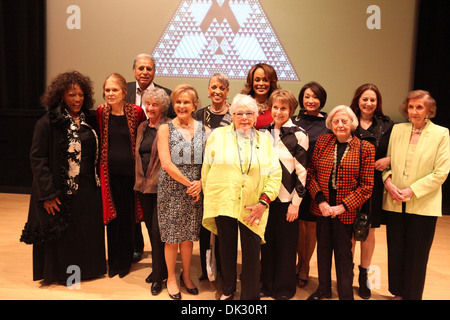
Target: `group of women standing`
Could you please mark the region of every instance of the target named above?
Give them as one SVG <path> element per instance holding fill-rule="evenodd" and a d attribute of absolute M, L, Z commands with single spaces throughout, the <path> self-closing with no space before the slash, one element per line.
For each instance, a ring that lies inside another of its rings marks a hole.
<path fill-rule="evenodd" d="M 429 119 L 435 115 L 435 102 L 427 92 L 417 91 L 409 95 L 402 109 L 411 122 L 396 125 L 383 113 L 381 94 L 374 84 L 365 84 L 356 90 L 350 106 L 338 106 L 328 114 L 322 111 L 328 94 L 317 82 L 308 83 L 301 89 L 298 99 L 289 91 L 278 88 L 276 71 L 268 64 L 257 64 L 249 72 L 245 88 L 228 104 L 229 82 L 224 74 L 216 74 L 209 80 L 208 91 L 212 104 L 198 111 L 199 99 L 196 89 L 188 84 L 177 85 L 170 98 L 163 89 L 153 88 L 142 97 L 144 108 L 125 102 L 127 88 L 125 79 L 119 74 L 110 74 L 103 85 L 105 103 L 92 112 L 92 82 L 76 71 L 57 76 L 42 100 L 49 112 L 37 122 L 30 156 L 34 177 L 29 216 L 20 240 L 33 245 L 33 279 L 48 282 L 66 280 L 68 265 L 80 266 L 82 280 L 106 274 L 106 266 L 103 225 L 107 225 L 108 275 L 124 277 L 129 273 L 133 259 L 134 226 L 137 221 L 145 221 L 152 247 L 151 294 L 160 294 L 164 280 L 171 299 L 181 299 L 179 286 L 185 286 L 189 294 L 199 294 L 191 276 L 192 242 L 200 240 L 202 280 L 207 278 L 205 252 L 214 240 L 222 289 L 221 299 L 233 299 L 236 291 L 238 236 L 242 247 L 241 299 L 252 300 L 267 296 L 276 299 L 291 299 L 297 288 L 308 285 L 310 260 L 317 244 L 319 287 L 308 299 L 316 300 L 331 296 L 331 257 L 335 254 L 339 299 L 353 299 L 353 250 L 352 224 L 359 208 L 364 207 L 370 214 L 371 230 L 366 241 L 361 243 L 361 260 L 359 266 L 359 296 L 370 298 L 367 275 L 375 245 L 374 231 L 382 223 L 387 223 L 389 269 L 389 289 L 397 298 L 420 299 L 423 290 L 427 260 L 433 237 L 436 219 L 441 213 L 441 187 L 450 169 L 448 129 L 433 124 Z M 177 280 L 175 269 L 178 251 L 181 255 L 182 271 Z M 176 115 L 173 120 L 165 116 L 171 101 Z M 293 117 L 299 103 L 301 111 Z"/>

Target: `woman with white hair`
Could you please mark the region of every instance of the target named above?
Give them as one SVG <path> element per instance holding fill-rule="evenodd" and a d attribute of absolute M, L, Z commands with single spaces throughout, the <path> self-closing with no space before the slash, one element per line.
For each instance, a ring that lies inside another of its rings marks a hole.
<path fill-rule="evenodd" d="M 167 270 L 164 258 L 164 244 L 161 240 L 159 229 L 157 213 L 157 192 L 158 180 L 161 167 L 157 146 L 157 133 L 160 126 L 168 122 L 167 113 L 170 103 L 170 99 L 165 90 L 161 88 L 156 87 L 147 91 L 143 94 L 142 101 L 148 118 L 138 126 L 136 142 L 135 184 L 134 189 L 137 191 L 140 198 L 143 213 L 143 217 L 148 233 L 152 250 L 152 273 L 147 277 L 146 282 L 152 282 L 151 291 L 152 295 L 157 295 L 162 290 L 163 280 L 167 278 Z"/>
<path fill-rule="evenodd" d="M 254 127 L 258 112 L 256 101 L 248 95 L 238 94 L 234 99 L 230 109 L 232 115 L 233 123 L 228 126 L 216 128 L 208 139 L 206 144 L 202 169 L 202 179 L 204 199 L 203 226 L 218 236 L 220 244 L 219 249 L 220 257 L 223 295 L 219 299 L 232 300 L 236 290 L 237 272 L 237 257 L 238 231 L 240 235 L 242 249 L 241 300 L 258 300 L 260 296 L 260 256 L 261 244 L 265 242 L 264 235 L 267 222 L 270 202 L 276 199 L 280 189 L 282 173 L 277 153 L 274 149 L 269 135 L 258 132 Z"/>
<path fill-rule="evenodd" d="M 366 141 L 362 141 L 351 133 L 358 127 L 358 118 L 348 106 L 337 106 L 329 114 L 325 124 L 333 132 L 320 136 L 316 143 L 311 162 L 308 168 L 307 187 L 313 200 L 311 204 L 311 211 L 318 216 L 317 225 L 317 252 L 319 285 L 317 290 L 307 300 L 317 300 L 331 297 L 331 273 L 332 257 L 334 251 L 335 258 L 339 299 L 353 299 L 353 290 L 352 225 L 358 209 L 368 200 L 372 193 L 375 150 L 372 144 Z"/>

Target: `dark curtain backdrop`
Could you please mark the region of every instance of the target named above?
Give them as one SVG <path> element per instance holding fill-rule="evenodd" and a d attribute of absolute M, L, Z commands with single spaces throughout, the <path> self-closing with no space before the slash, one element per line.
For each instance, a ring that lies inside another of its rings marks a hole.
<path fill-rule="evenodd" d="M 0 0 L 0 83 L 1 93 L 0 108 L 5 109 L 40 109 L 39 99 L 45 89 L 46 59 L 46 54 L 45 50 L 46 44 L 45 38 L 46 34 L 45 0 Z"/>
<path fill-rule="evenodd" d="M 437 124 L 450 128 L 450 55 L 448 48 L 450 41 L 450 1 L 446 0 L 422 0 L 420 3 L 420 12 L 418 25 L 415 74 L 414 77 L 414 89 L 421 89 L 429 91 L 436 101 L 437 105 L 437 115 L 432 121 Z M 450 178 L 448 178 L 443 187 L 443 205 L 445 214 L 450 214 Z"/>
<path fill-rule="evenodd" d="M 36 120 L 45 112 L 40 104 L 40 97 L 45 90 L 46 60 L 46 0 L 0 0 L 0 192 L 28 193 L 30 189 L 32 178 L 29 160 L 29 152 L 31 144 L 32 133 Z"/>

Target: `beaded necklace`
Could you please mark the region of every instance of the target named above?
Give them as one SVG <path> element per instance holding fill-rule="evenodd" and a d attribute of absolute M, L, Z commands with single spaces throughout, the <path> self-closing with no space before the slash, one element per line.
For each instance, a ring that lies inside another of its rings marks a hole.
<path fill-rule="evenodd" d="M 336 178 L 337 176 L 337 153 L 338 145 L 336 142 L 334 149 L 334 159 L 332 175 L 332 188 L 336 190 L 337 188 Z M 341 160 L 344 159 L 344 158 L 349 150 L 350 147 L 348 143 L 347 144 L 347 145 L 343 155 L 342 156 Z"/>

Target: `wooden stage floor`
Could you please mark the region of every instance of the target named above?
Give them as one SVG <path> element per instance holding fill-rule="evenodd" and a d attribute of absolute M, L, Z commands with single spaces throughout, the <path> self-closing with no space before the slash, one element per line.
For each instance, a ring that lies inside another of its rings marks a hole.
<path fill-rule="evenodd" d="M 0 194 L 0 300 L 170 300 L 165 288 L 158 296 L 151 296 L 150 287 L 144 280 L 151 271 L 150 245 L 146 228 L 142 223 L 145 243 L 144 259 L 133 265 L 131 273 L 122 279 L 117 276 L 113 278 L 103 277 L 98 279 L 82 282 L 79 289 L 70 289 L 65 286 L 56 284 L 44 285 L 39 281 L 32 281 L 32 246 L 19 242 L 20 235 L 27 217 L 29 195 L 13 194 Z M 450 215 L 438 219 L 437 229 L 429 260 L 426 283 L 423 298 L 427 300 L 450 300 Z M 372 263 L 380 273 L 380 280 L 379 287 L 372 289 L 372 300 L 388 300 L 392 298 L 387 287 L 387 258 L 385 229 L 383 225 L 376 233 L 376 246 Z M 200 275 L 199 266 L 200 264 L 198 242 L 194 244 L 194 253 L 192 261 L 192 278 L 199 288 L 200 293 L 196 296 L 190 295 L 181 287 L 183 300 L 216 300 L 221 293 L 220 284 L 197 280 Z M 291 300 L 304 300 L 317 288 L 317 273 L 315 253 L 311 261 L 310 281 L 307 286 L 301 289 L 297 288 L 296 296 Z M 359 265 L 359 244 L 355 253 L 355 266 Z M 333 269 L 334 289 L 332 299 L 338 299 L 335 284 L 335 274 Z M 360 299 L 357 293 L 357 275 L 354 280 L 355 299 Z M 177 269 L 181 269 L 181 261 L 177 262 Z M 358 275 L 357 266 L 354 273 Z M 271 300 L 269 297 L 262 300 Z"/>

